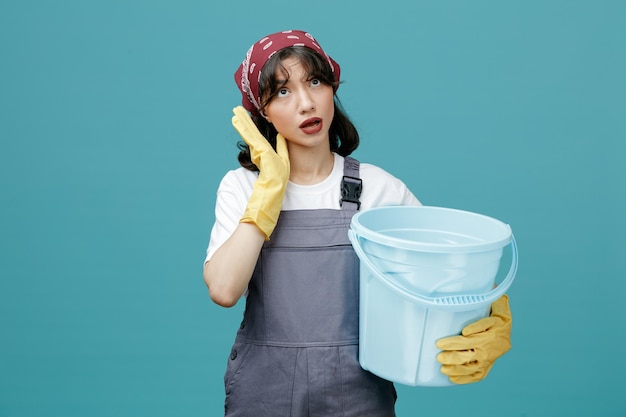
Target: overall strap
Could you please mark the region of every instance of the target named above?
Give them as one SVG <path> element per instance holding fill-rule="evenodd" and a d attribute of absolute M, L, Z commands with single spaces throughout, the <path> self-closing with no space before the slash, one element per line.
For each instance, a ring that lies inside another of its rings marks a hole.
<path fill-rule="evenodd" d="M 360 210 L 360 198 L 362 190 L 362 181 L 360 177 L 359 169 L 360 165 L 359 161 L 351 157 L 348 156 L 344 158 L 344 175 L 341 184 L 341 196 L 340 205 L 343 210 Z"/>

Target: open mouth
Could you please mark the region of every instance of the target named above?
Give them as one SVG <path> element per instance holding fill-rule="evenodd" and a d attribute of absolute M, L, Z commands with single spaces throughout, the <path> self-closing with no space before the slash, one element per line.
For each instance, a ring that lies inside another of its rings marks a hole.
<path fill-rule="evenodd" d="M 318 126 L 321 122 L 321 119 L 317 118 L 310 118 L 312 119 L 308 119 L 302 123 L 301 123 L 299 127 L 303 129 L 310 128 Z"/>
<path fill-rule="evenodd" d="M 321 129 L 322 125 L 322 119 L 320 118 L 311 118 L 306 120 L 299 125 L 299 128 L 306 133 L 315 133 L 319 131 Z"/>

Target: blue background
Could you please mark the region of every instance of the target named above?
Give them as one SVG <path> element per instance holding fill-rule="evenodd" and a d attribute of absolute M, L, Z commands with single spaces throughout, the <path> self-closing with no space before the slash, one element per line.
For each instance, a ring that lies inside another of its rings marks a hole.
<path fill-rule="evenodd" d="M 141 1 L 0 1 L 0 416 L 215 416 L 223 413 L 222 379 L 228 352 L 241 317 L 242 305 L 226 310 L 211 303 L 201 275 L 218 182 L 227 170 L 236 167 L 236 134 L 230 125 L 231 109 L 240 101 L 232 76 L 250 44 L 265 34 L 289 28 L 308 29 L 341 65 L 344 83 L 337 93 L 363 136 L 356 156 L 401 177 L 424 204 L 453 207 L 487 214 L 511 224 L 520 248 L 520 270 L 510 293 L 514 317 L 513 349 L 498 362 L 487 379 L 475 385 L 444 388 L 399 387 L 398 416 L 625 416 L 624 376 L 626 369 L 623 348 L 626 341 L 623 264 L 626 202 L 624 160 L 626 132 L 626 1 L 385 1 L 370 5 L 359 1 L 282 2 Z"/>

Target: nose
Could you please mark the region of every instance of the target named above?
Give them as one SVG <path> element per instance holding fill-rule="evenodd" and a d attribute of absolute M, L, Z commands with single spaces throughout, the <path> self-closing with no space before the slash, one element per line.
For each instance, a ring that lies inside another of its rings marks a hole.
<path fill-rule="evenodd" d="M 298 95 L 299 100 L 298 101 L 298 109 L 300 113 L 305 113 L 311 111 L 315 109 L 315 102 L 309 91 L 306 89 L 302 89 Z"/>

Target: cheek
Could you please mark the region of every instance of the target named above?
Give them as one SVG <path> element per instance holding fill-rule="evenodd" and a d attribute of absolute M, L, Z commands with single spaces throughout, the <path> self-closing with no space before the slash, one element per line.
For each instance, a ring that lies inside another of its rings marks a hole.
<path fill-rule="evenodd" d="M 272 105 L 271 101 L 264 109 L 263 116 L 268 122 L 274 124 L 279 120 L 280 116 L 279 110 L 278 110 L 276 105 Z"/>
<path fill-rule="evenodd" d="M 273 122 L 272 124 L 274 128 L 275 128 L 278 133 L 283 133 L 283 126 L 279 123 Z"/>
<path fill-rule="evenodd" d="M 275 105 L 266 107 L 266 109 L 264 117 L 269 123 L 273 124 L 275 128 L 279 131 L 285 127 L 286 121 L 290 119 L 289 115 L 285 111 L 285 109 L 278 105 Z"/>
<path fill-rule="evenodd" d="M 327 111 L 330 114 L 334 115 L 334 94 L 332 88 L 329 87 L 325 100 Z"/>
<path fill-rule="evenodd" d="M 286 126 L 285 125 L 284 120 L 279 117 L 274 116 L 274 117 L 269 116 L 265 118 L 267 119 L 269 123 L 271 123 L 276 130 L 278 132 L 284 135 L 284 134 L 288 132 L 285 131 Z"/>
<path fill-rule="evenodd" d="M 334 103 L 334 102 L 331 97 L 331 100 L 329 104 L 327 112 L 328 116 L 331 120 L 334 119 L 335 110 Z"/>

